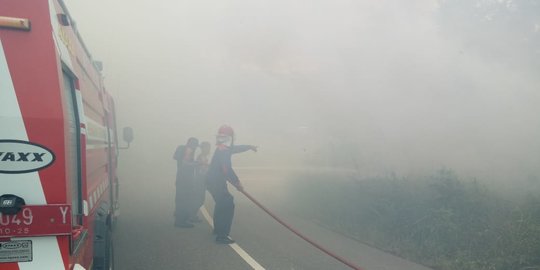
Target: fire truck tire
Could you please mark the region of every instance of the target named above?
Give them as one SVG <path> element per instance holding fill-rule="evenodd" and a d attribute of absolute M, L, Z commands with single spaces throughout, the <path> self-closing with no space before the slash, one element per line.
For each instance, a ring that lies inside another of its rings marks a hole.
<path fill-rule="evenodd" d="M 100 206 L 97 212 L 95 218 L 94 238 L 93 240 L 94 248 L 94 252 L 93 265 L 92 270 L 110 270 L 114 269 L 114 257 L 113 240 L 110 220 L 111 218 L 108 209 L 109 205 L 105 203 Z"/>
<path fill-rule="evenodd" d="M 109 270 L 113 270 L 116 269 L 115 265 L 114 250 L 114 246 L 113 241 L 111 236 L 111 238 L 109 251 L 109 255 L 108 257 L 109 261 L 108 266 L 109 264 Z"/>

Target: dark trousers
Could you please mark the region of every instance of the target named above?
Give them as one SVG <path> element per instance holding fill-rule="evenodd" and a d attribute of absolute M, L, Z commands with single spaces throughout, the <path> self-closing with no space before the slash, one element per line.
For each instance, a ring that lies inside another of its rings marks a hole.
<path fill-rule="evenodd" d="M 205 194 L 206 190 L 205 179 L 206 179 L 205 175 L 196 175 L 195 178 L 194 185 L 193 202 L 192 217 L 196 217 L 197 213 L 200 208 L 204 203 L 205 199 Z"/>
<path fill-rule="evenodd" d="M 229 235 L 231 228 L 234 212 L 235 204 L 234 206 L 233 196 L 228 192 L 227 185 L 224 181 L 223 183 L 213 183 L 208 185 L 208 189 L 212 196 L 215 202 L 214 212 L 213 216 L 214 222 L 214 231 L 218 237 L 225 237 Z"/>
<path fill-rule="evenodd" d="M 194 212 L 193 207 L 194 209 L 193 195 L 194 197 L 193 179 L 187 179 L 177 178 L 176 185 L 175 208 L 175 222 L 180 223 L 187 222 Z"/>

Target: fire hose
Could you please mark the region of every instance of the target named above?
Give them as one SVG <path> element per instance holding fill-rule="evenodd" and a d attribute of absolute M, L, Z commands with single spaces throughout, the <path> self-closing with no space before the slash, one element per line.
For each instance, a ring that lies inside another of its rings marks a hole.
<path fill-rule="evenodd" d="M 344 264 L 353 269 L 358 270 L 363 270 L 363 269 L 342 257 L 328 250 L 312 240 L 295 229 L 285 222 L 280 218 L 259 202 L 257 200 L 244 190 L 240 190 L 241 194 L 242 193 L 260 208 L 269 215 L 275 220 L 295 234 L 318 249 L 323 252 Z"/>

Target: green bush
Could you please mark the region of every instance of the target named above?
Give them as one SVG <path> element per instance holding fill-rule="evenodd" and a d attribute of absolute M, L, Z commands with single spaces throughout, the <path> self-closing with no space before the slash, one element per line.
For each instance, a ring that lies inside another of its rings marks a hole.
<path fill-rule="evenodd" d="M 511 270 L 540 269 L 540 196 L 532 195 L 520 202 L 513 202 L 505 200 L 476 181 L 462 181 L 452 170 L 442 169 L 432 176 L 424 179 L 399 178 L 392 176 L 364 179 L 354 175 L 345 176 L 334 174 L 304 174 L 296 176 L 291 187 L 295 196 L 290 203 L 299 214 L 346 234 L 363 242 L 437 269 L 454 270 Z"/>

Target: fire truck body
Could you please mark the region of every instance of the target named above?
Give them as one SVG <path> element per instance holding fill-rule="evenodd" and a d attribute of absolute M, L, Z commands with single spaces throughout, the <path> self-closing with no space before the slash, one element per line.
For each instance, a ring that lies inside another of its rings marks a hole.
<path fill-rule="evenodd" d="M 109 269 L 112 264 L 112 240 L 111 231 L 117 205 L 118 183 L 116 175 L 117 156 L 118 152 L 113 98 L 105 91 L 99 65 L 93 60 L 82 40 L 62 0 L 0 0 L 0 219 L 0 270 L 55 269 Z"/>

